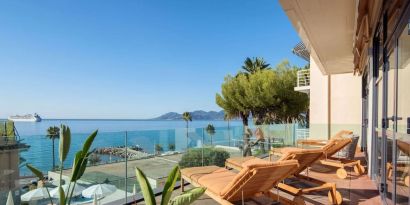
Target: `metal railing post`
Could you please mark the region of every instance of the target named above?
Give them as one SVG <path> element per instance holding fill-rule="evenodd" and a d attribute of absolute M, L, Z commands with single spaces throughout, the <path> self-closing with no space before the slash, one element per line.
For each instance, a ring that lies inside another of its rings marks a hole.
<path fill-rule="evenodd" d="M 127 132 L 126 130 L 125 135 L 125 204 L 127 204 L 127 167 L 128 157 L 127 153 L 128 145 L 127 140 L 128 142 L 127 137 L 128 139 Z"/>

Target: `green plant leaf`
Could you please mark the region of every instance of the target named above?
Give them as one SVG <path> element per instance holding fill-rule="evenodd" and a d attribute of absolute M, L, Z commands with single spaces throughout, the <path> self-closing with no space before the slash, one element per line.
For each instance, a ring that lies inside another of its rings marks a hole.
<path fill-rule="evenodd" d="M 81 163 L 82 163 L 83 155 L 82 150 L 81 150 L 77 152 L 74 159 L 73 164 L 72 170 L 71 181 L 75 181 L 77 180 L 77 176 L 79 172 Z"/>
<path fill-rule="evenodd" d="M 168 203 L 170 199 L 175 186 L 175 184 L 180 174 L 179 166 L 175 166 L 171 171 L 169 174 L 166 182 L 163 189 L 162 196 L 161 205 L 168 205 Z"/>
<path fill-rule="evenodd" d="M 178 196 L 177 196 L 171 200 L 169 204 L 172 205 L 187 205 L 191 204 L 196 200 L 203 195 L 206 190 L 206 189 L 201 187 L 197 187 L 189 190 Z"/>
<path fill-rule="evenodd" d="M 80 166 L 79 171 L 77 175 L 77 180 L 81 178 L 83 175 L 86 169 L 88 162 L 88 156 L 92 153 L 88 153 L 85 158 L 84 157 Z"/>
<path fill-rule="evenodd" d="M 63 205 L 65 204 L 66 200 L 64 191 L 61 186 L 60 184 L 59 188 L 59 192 L 60 204 Z"/>
<path fill-rule="evenodd" d="M 44 178 L 44 176 L 42 172 L 36 168 L 29 164 L 26 164 L 27 168 L 36 176 L 41 180 L 45 179 Z"/>
<path fill-rule="evenodd" d="M 82 150 L 84 154 L 88 153 L 89 149 L 91 146 L 94 140 L 98 133 L 98 130 L 97 130 L 93 132 L 87 139 L 83 146 L 83 149 Z"/>
<path fill-rule="evenodd" d="M 88 157 L 91 153 L 92 152 L 88 152 L 96 136 L 97 136 L 98 130 L 96 130 L 89 136 L 83 146 L 83 149 L 77 152 L 73 163 L 72 174 L 71 181 L 76 181 L 81 178 L 85 171 L 88 161 Z"/>
<path fill-rule="evenodd" d="M 138 168 L 136 168 L 136 176 L 139 183 L 139 185 L 143 194 L 144 200 L 147 205 L 156 205 L 155 197 L 153 193 L 153 191 L 144 173 Z"/>
<path fill-rule="evenodd" d="M 59 156 L 60 162 L 64 162 L 66 158 L 70 148 L 71 140 L 71 134 L 69 126 L 61 125 L 60 139 L 59 146 Z"/>

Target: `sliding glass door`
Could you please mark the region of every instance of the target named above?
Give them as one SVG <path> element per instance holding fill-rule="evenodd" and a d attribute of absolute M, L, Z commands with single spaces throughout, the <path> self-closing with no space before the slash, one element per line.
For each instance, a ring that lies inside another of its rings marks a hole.
<path fill-rule="evenodd" d="M 397 24 L 392 25 L 388 14 L 389 10 L 385 10 L 373 40 L 372 67 L 373 87 L 372 114 L 372 121 L 374 125 L 372 143 L 371 161 L 372 167 L 372 178 L 376 180 L 384 204 L 410 204 L 410 110 L 410 2 L 405 6 L 403 5 L 402 15 L 398 20 Z M 367 115 L 363 115 L 364 120 Z M 364 102 L 364 109 L 366 105 Z"/>
<path fill-rule="evenodd" d="M 396 204 L 410 204 L 409 195 L 410 197 L 410 190 L 409 186 L 410 180 L 410 20 L 409 22 L 400 35 L 397 41 L 397 68 L 395 76 L 395 93 L 396 93 L 394 114 L 398 119 L 394 123 L 394 128 L 393 132 L 395 137 L 393 153 L 395 160 L 395 168 L 392 175 L 392 183 L 395 188 L 395 198 Z"/>

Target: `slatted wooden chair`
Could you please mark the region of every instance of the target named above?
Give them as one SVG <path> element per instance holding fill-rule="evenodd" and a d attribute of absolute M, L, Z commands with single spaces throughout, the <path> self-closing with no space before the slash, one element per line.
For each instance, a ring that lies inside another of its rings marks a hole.
<path fill-rule="evenodd" d="M 324 151 L 324 157 L 318 161 L 320 164 L 324 165 L 338 168 L 336 174 L 339 178 L 344 179 L 347 177 L 346 167 L 353 167 L 354 171 L 357 175 L 361 175 L 365 173 L 365 168 L 361 164 L 361 160 L 355 160 L 354 157 L 356 150 L 359 137 L 355 135 L 353 135 L 352 131 L 342 130 L 334 135 L 330 140 L 314 140 L 310 139 L 306 140 L 301 140 L 297 141 L 297 144 L 302 147 L 307 146 L 320 146 Z M 343 156 L 337 154 L 342 151 L 344 152 Z"/>
<path fill-rule="evenodd" d="M 405 186 L 409 187 L 410 185 L 410 170 L 409 166 L 410 150 L 410 141 L 406 141 L 401 139 L 397 139 L 396 144 L 397 142 L 398 154 L 396 166 L 396 171 L 398 171 L 402 173 L 402 180 Z M 391 161 L 392 161 L 390 156 L 390 162 L 387 162 L 387 167 L 386 167 L 388 175 L 388 179 L 391 180 L 393 176 L 393 165 Z M 387 145 L 388 147 L 387 149 L 391 152 L 392 141 L 388 141 Z"/>
<path fill-rule="evenodd" d="M 198 167 L 186 168 L 181 170 L 181 188 L 184 189 L 184 181 L 187 181 L 197 187 L 207 187 L 206 194 L 221 204 L 231 204 L 238 202 L 244 201 L 263 196 L 268 197 L 283 204 L 294 204 L 293 202 L 274 193 L 271 190 L 275 185 L 286 178 L 299 166 L 297 160 L 286 160 L 288 161 L 274 162 L 265 161 L 261 162 L 251 162 L 245 163 L 243 168 L 238 174 L 227 169 L 214 166 Z"/>
<path fill-rule="evenodd" d="M 328 190 L 328 195 L 329 201 L 333 204 L 341 204 L 343 199 L 340 193 L 336 189 L 336 184 L 322 181 L 309 177 L 308 174 L 305 175 L 301 173 L 303 172 L 316 161 L 323 157 L 324 154 L 322 149 L 311 149 L 291 148 L 282 149 L 283 154 L 281 158 L 277 160 L 278 162 L 286 160 L 296 160 L 299 162 L 299 166 L 297 169 L 293 170 L 293 174 L 283 183 L 279 183 L 277 187 L 281 190 L 291 194 L 295 197 L 293 201 L 297 204 L 304 204 L 304 199 L 303 201 L 302 195 L 316 192 L 326 190 Z M 227 159 L 225 165 L 234 169 L 241 170 L 244 164 L 254 162 L 268 161 L 254 157 L 246 157 L 245 159 L 235 158 L 231 158 Z M 313 187 L 307 188 L 298 188 L 293 184 L 297 182 L 302 181 L 307 183 L 313 185 Z"/>

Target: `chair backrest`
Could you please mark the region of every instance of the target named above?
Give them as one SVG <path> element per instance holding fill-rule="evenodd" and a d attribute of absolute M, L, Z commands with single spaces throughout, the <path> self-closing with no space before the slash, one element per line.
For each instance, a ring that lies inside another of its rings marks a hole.
<path fill-rule="evenodd" d="M 401 151 L 408 156 L 410 156 L 410 141 L 406 141 L 398 139 L 397 141 L 397 145 L 400 151 Z"/>
<path fill-rule="evenodd" d="M 324 154 L 322 149 L 300 149 L 296 150 L 292 150 L 284 154 L 278 161 L 291 160 L 297 160 L 300 166 L 296 169 L 292 170 L 292 175 L 295 174 L 299 174 L 307 168 L 311 166 L 314 162 L 323 157 Z"/>
<path fill-rule="evenodd" d="M 243 168 L 227 186 L 222 190 L 220 194 L 223 199 L 227 200 L 232 202 L 241 200 L 243 196 L 244 199 L 252 197 L 256 194 L 267 191 L 271 189 L 279 182 L 290 176 L 291 171 L 297 168 L 298 164 L 297 160 L 286 160 L 288 161 L 272 162 L 267 161 L 265 162 L 246 162 L 243 164 Z"/>
<path fill-rule="evenodd" d="M 325 157 L 330 157 L 334 155 L 336 153 L 341 150 L 353 141 L 351 137 L 339 137 L 337 138 L 333 138 L 330 140 L 328 142 L 325 146 L 322 147 Z"/>
<path fill-rule="evenodd" d="M 352 135 L 353 133 L 352 131 L 348 130 L 342 130 L 338 132 L 331 137 L 331 139 L 336 139 L 342 137 L 344 137 L 348 135 Z"/>
<path fill-rule="evenodd" d="M 352 141 L 342 149 L 332 156 L 334 156 L 335 157 L 347 159 L 351 160 L 354 159 L 358 143 L 359 139 L 359 136 L 357 135 L 350 135 Z"/>

